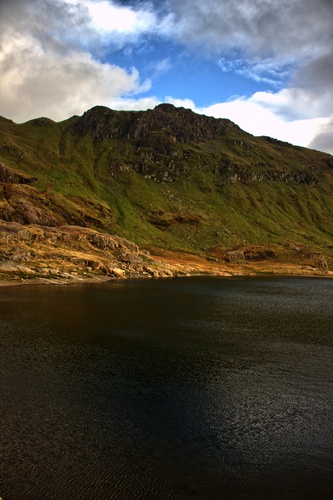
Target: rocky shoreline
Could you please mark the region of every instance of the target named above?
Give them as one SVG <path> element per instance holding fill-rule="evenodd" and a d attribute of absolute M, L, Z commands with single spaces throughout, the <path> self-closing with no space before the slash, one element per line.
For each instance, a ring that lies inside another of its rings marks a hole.
<path fill-rule="evenodd" d="M 24 225 L 14 222 L 0 221 L 0 286 L 23 284 L 57 284 L 98 283 L 114 280 L 153 278 L 169 278 L 187 276 L 207 275 L 226 277 L 266 274 L 333 277 L 324 255 L 307 248 L 292 248 L 288 250 L 275 246 L 255 246 L 225 252 L 217 248 L 208 255 L 201 255 L 182 252 L 175 252 L 154 248 L 149 250 L 140 250 L 138 246 L 126 239 L 78 226 L 66 226 L 54 227 L 35 225 Z"/>

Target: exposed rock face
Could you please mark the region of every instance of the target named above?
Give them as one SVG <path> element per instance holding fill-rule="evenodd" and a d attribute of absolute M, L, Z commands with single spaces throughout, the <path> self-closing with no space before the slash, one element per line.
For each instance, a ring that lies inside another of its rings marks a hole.
<path fill-rule="evenodd" d="M 229 262 L 236 261 L 241 261 L 245 260 L 245 255 L 243 250 L 234 250 L 227 252 L 227 254 L 226 258 Z"/>
<path fill-rule="evenodd" d="M 36 180 L 37 179 L 26 176 L 20 175 L 16 173 L 11 169 L 4 164 L 5 163 L 0 162 L 0 183 L 4 183 L 25 184 L 29 184 Z"/>
<path fill-rule="evenodd" d="M 83 227 L 91 224 L 97 227 L 101 227 L 102 225 L 98 217 L 94 217 L 85 213 L 75 206 L 64 206 L 61 202 L 61 198 L 56 198 L 52 193 L 42 193 L 35 188 L 29 185 L 25 185 L 8 183 L 3 182 L 0 186 L 0 219 L 9 222 L 17 222 L 23 224 L 38 224 L 46 226 L 56 226 L 70 224 Z M 112 215 L 111 211 L 102 206 L 96 206 L 97 215 L 106 216 L 111 219 Z"/>
<path fill-rule="evenodd" d="M 229 129 L 239 130 L 239 127 L 229 120 L 225 119 L 218 119 L 196 114 L 189 109 L 177 108 L 170 104 L 160 104 L 155 109 L 144 112 L 117 112 L 101 106 L 97 106 L 88 111 L 74 123 L 73 130 L 81 135 L 91 132 L 95 141 L 102 141 L 110 139 L 133 139 L 138 140 L 156 133 L 165 132 L 170 138 L 170 146 L 175 141 L 183 143 L 207 141 L 218 137 L 226 133 Z M 161 148 L 160 140 L 146 139 L 151 145 L 155 143 L 157 145 L 157 149 Z M 165 151 L 165 145 L 161 147 Z"/>
<path fill-rule="evenodd" d="M 241 261 L 261 261 L 269 259 L 273 259 L 275 257 L 275 253 L 272 249 L 268 249 L 257 247 L 250 247 L 229 251 L 226 254 L 226 260 L 230 262 Z"/>
<path fill-rule="evenodd" d="M 50 227 L 38 225 L 31 225 L 25 226 L 20 223 L 0 222 L 0 279 L 24 276 L 30 278 L 35 277 L 53 279 L 61 279 L 79 281 L 83 279 L 105 276 L 112 279 L 164 277 L 180 275 L 185 273 L 175 267 L 152 260 L 146 252 L 141 253 L 137 245 L 126 239 L 80 227 L 72 226 Z"/>
<path fill-rule="evenodd" d="M 97 106 L 84 113 L 82 117 L 78 118 L 72 127 L 72 130 L 77 134 L 83 136 L 88 133 L 91 133 L 94 141 L 103 141 L 111 139 L 122 139 L 126 137 L 132 124 L 137 118 L 137 113 L 133 112 L 117 112 L 102 106 Z"/>
<path fill-rule="evenodd" d="M 228 184 L 239 183 L 247 185 L 254 183 L 268 182 L 273 181 L 282 182 L 286 184 L 294 184 L 317 185 L 323 180 L 323 171 L 315 171 L 311 173 L 305 170 L 299 170 L 292 172 L 285 172 L 272 169 L 269 165 L 253 165 L 252 167 L 242 168 L 238 166 L 230 165 L 226 166 L 222 164 L 220 169 L 215 169 L 215 172 L 220 174 Z"/>
<path fill-rule="evenodd" d="M 129 130 L 128 137 L 138 139 L 149 135 L 155 132 L 166 131 L 170 136 L 174 142 L 186 143 L 193 142 L 203 142 L 211 140 L 225 134 L 227 130 L 234 129 L 239 129 L 235 124 L 226 119 L 216 119 L 202 115 L 198 115 L 187 109 L 181 108 L 176 108 L 170 104 L 161 104 L 154 109 L 140 115 Z"/>

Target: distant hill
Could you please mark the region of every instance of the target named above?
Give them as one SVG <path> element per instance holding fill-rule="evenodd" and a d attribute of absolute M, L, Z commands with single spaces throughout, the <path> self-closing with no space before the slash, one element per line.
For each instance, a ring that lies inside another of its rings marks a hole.
<path fill-rule="evenodd" d="M 323 255 L 330 263 L 333 256 L 333 156 L 266 137 L 253 137 L 228 120 L 212 118 L 164 103 L 152 110 L 135 112 L 117 111 L 98 106 L 79 116 L 57 123 L 45 118 L 37 118 L 22 125 L 0 117 L 0 218 L 7 223 L 51 227 L 76 226 L 123 237 L 152 252 L 173 251 L 189 252 L 215 259 L 224 258 L 228 252 L 238 250 L 244 253 L 259 246 L 277 246 L 288 251 L 303 247 Z"/>

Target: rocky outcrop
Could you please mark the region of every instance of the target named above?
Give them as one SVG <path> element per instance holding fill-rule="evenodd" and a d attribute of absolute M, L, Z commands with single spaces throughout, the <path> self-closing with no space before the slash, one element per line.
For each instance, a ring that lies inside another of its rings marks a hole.
<path fill-rule="evenodd" d="M 141 141 L 141 144 L 150 144 L 161 148 L 161 137 L 153 136 L 162 132 L 169 136 L 167 149 L 175 142 L 183 143 L 208 141 L 224 135 L 231 129 L 240 130 L 238 126 L 226 119 L 217 119 L 203 115 L 199 115 L 188 109 L 178 108 L 170 104 L 160 104 L 153 109 L 143 112 L 130 112 L 114 111 L 101 106 L 97 106 L 88 111 L 74 123 L 71 130 L 82 136 L 91 132 L 94 141 L 103 141 L 111 139 L 132 139 Z M 164 142 L 162 149 L 166 151 Z"/>
<path fill-rule="evenodd" d="M 42 192 L 29 185 L 6 183 L 0 183 L 0 219 L 9 222 L 18 222 L 22 224 L 37 224 L 47 226 L 57 226 L 68 224 L 85 227 L 93 226 L 98 228 L 103 227 L 102 219 L 112 220 L 112 211 L 103 205 L 97 204 L 93 205 L 85 202 L 81 206 L 81 200 L 77 200 L 77 203 L 69 203 L 60 196 L 56 196 L 52 193 Z"/>
<path fill-rule="evenodd" d="M 24 184 L 29 184 L 37 180 L 38 179 L 34 178 L 24 175 L 19 174 L 15 172 L 4 164 L 5 163 L 0 162 L 0 183 Z"/>
<path fill-rule="evenodd" d="M 75 134 L 82 136 L 90 133 L 94 142 L 99 142 L 107 140 L 124 139 L 128 134 L 132 124 L 142 112 L 128 112 L 114 111 L 108 108 L 101 106 L 97 106 L 85 112 L 81 117 L 80 116 L 70 128 Z"/>
<path fill-rule="evenodd" d="M 76 226 L 68 226 L 52 227 L 3 222 L 0 221 L 0 279 L 36 278 L 61 279 L 76 281 L 105 277 L 112 279 L 164 277 L 169 277 L 186 274 L 181 269 L 157 261 L 150 258 L 147 252 L 141 252 L 136 244 L 123 238 Z"/>
<path fill-rule="evenodd" d="M 267 136 L 262 136 L 263 139 L 271 144 L 272 144 L 278 148 L 290 147 L 294 147 L 290 143 L 283 141 Z"/>
<path fill-rule="evenodd" d="M 140 115 L 132 125 L 128 133 L 129 138 L 139 139 L 150 135 L 157 132 L 164 131 L 169 134 L 174 142 L 186 143 L 195 142 L 203 142 L 215 139 L 226 134 L 229 130 L 240 130 L 239 127 L 229 120 L 225 119 L 217 119 L 203 115 L 199 115 L 188 109 L 181 108 L 177 108 L 170 104 L 160 104 L 154 110 L 150 110 Z"/>
<path fill-rule="evenodd" d="M 292 172 L 277 170 L 271 165 L 263 163 L 261 164 L 255 164 L 244 167 L 237 165 L 232 165 L 230 161 L 222 160 L 219 167 L 213 167 L 214 174 L 224 183 L 228 185 L 239 183 L 247 185 L 254 183 L 271 182 L 271 181 L 284 183 L 290 185 L 294 184 L 317 185 L 323 180 L 324 176 L 322 169 L 317 169 L 311 172 L 307 170 L 296 170 Z"/>
<path fill-rule="evenodd" d="M 275 254 L 274 250 L 270 249 L 266 249 L 261 247 L 255 246 L 257 247 L 239 249 L 233 250 L 227 252 L 225 258 L 228 262 L 251 261 L 262 261 L 275 258 Z"/>
<path fill-rule="evenodd" d="M 328 263 L 326 258 L 321 252 L 315 251 L 309 247 L 303 245 L 286 248 L 278 245 L 262 245 L 248 245 L 225 252 L 217 251 L 218 256 L 230 263 L 262 263 L 270 261 L 271 262 L 287 262 L 291 264 L 301 264 L 305 265 L 309 268 L 317 269 L 326 272 L 328 269 Z"/>

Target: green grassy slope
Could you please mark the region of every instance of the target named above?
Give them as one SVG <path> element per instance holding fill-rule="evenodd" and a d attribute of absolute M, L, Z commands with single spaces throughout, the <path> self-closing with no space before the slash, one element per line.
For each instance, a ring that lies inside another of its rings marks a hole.
<path fill-rule="evenodd" d="M 0 163 L 22 179 L 17 183 L 2 182 L 0 192 L 0 218 L 27 223 L 42 223 L 47 225 L 74 224 L 100 229 L 131 239 L 143 247 L 156 246 L 194 251 L 206 251 L 217 246 L 230 249 L 245 244 L 278 243 L 284 245 L 304 244 L 320 250 L 328 256 L 333 256 L 333 159 L 330 155 L 294 146 L 267 138 L 256 138 L 244 132 L 231 122 L 198 116 L 188 110 L 163 105 L 146 112 L 115 112 L 100 107 L 94 108 L 81 117 L 73 117 L 61 123 L 42 118 L 18 125 L 6 119 L 0 118 Z"/>

